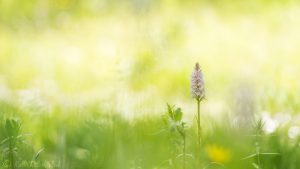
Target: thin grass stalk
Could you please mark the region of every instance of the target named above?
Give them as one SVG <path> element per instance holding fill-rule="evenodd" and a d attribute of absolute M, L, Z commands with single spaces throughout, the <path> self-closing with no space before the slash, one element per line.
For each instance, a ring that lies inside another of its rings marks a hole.
<path fill-rule="evenodd" d="M 183 136 L 183 169 L 187 168 L 186 167 L 186 138 L 187 137 Z"/>
<path fill-rule="evenodd" d="M 9 158 L 11 167 L 10 165 L 10 167 L 11 169 L 15 169 L 15 165 L 14 150 L 14 145 L 13 141 L 14 143 L 13 136 L 9 136 Z"/>
<path fill-rule="evenodd" d="M 186 167 L 186 136 L 184 132 L 185 131 L 183 131 L 177 126 L 176 128 L 179 133 L 181 136 L 183 140 L 183 151 L 182 149 L 183 153 L 183 169 L 187 168 Z"/>
<path fill-rule="evenodd" d="M 256 144 L 256 148 L 257 160 L 257 164 L 259 168 L 260 169 L 262 169 L 260 159 L 260 147 L 258 141 Z"/>

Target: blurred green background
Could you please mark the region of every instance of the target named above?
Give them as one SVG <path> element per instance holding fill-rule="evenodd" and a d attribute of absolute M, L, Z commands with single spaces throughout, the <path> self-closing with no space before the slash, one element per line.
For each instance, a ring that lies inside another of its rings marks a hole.
<path fill-rule="evenodd" d="M 234 132 L 224 128 L 240 123 L 247 123 L 249 129 L 253 119 L 262 118 L 265 123 L 264 131 L 275 136 L 266 137 L 268 149 L 281 155 L 266 159 L 265 168 L 295 169 L 300 167 L 296 159 L 300 154 L 299 138 L 300 130 L 299 114 L 300 104 L 300 82 L 299 78 L 300 66 L 300 19 L 300 2 L 293 0 L 245 0 L 241 1 L 229 0 L 100 0 L 0 0 L 0 117 L 4 126 L 6 118 L 15 118 L 21 120 L 24 132 L 33 134 L 28 139 L 32 147 L 18 152 L 25 158 L 42 148 L 41 159 L 59 161 L 62 168 L 168 168 L 163 163 L 172 153 L 164 149 L 168 139 L 166 135 L 151 135 L 162 128 L 160 117 L 165 111 L 165 103 L 175 104 L 183 108 L 185 120 L 190 124 L 190 132 L 194 135 L 194 126 L 195 102 L 190 95 L 190 75 L 196 62 L 200 63 L 205 79 L 206 99 L 201 107 L 206 133 L 208 150 L 204 149 L 203 161 L 208 162 L 215 158 L 209 156 L 209 152 L 227 152 L 222 147 L 226 147 L 232 154 L 228 164 L 232 168 L 251 168 L 251 160 L 246 163 L 239 160 L 254 148 L 247 138 L 244 144 L 232 145 L 232 140 L 238 142 Z M 195 163 L 189 168 L 198 168 Z M 3 133 L 1 139 L 6 137 L 2 128 Z M 190 144 L 191 151 L 195 151 Z"/>
<path fill-rule="evenodd" d="M 195 62 L 199 62 L 205 74 L 208 102 L 207 107 L 216 109 L 216 103 L 222 112 L 228 108 L 223 97 L 232 97 L 231 91 L 242 83 L 254 89 L 260 103 L 267 104 L 262 108 L 271 111 L 287 111 L 291 113 L 297 113 L 298 96 L 294 95 L 299 89 L 300 82 L 297 75 L 299 71 L 299 49 L 300 37 L 298 32 L 300 24 L 298 20 L 299 10 L 299 4 L 294 1 L 243 1 L 239 2 L 226 0 L 202 1 L 177 1 L 165 0 L 161 1 L 139 0 L 114 1 L 80 0 L 39 0 L 21 1 L 1 0 L 0 11 L 0 50 L 1 96 L 6 98 L 22 91 L 43 97 L 48 104 L 55 102 L 88 102 L 98 100 L 106 108 L 120 110 L 128 114 L 139 114 L 143 112 L 156 112 L 161 110 L 162 102 L 182 102 L 186 105 L 190 104 L 189 77 Z M 267 105 L 271 98 L 275 105 Z M 279 103 L 286 102 L 281 107 Z"/>

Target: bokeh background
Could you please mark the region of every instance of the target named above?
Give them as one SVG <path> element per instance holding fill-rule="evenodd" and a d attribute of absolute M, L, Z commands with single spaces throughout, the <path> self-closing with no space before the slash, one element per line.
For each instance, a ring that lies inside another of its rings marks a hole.
<path fill-rule="evenodd" d="M 241 1 L 229 0 L 190 0 L 186 1 L 174 0 L 29 0 L 25 1 L 9 0 L 0 0 L 0 80 L 1 118 L 15 117 L 23 121 L 24 129 L 35 136 L 30 139 L 35 151 L 44 146 L 52 151 L 44 159 L 56 159 L 55 154 L 63 154 L 66 150 L 68 138 L 75 146 L 69 151 L 77 158 L 85 158 L 95 148 L 88 149 L 73 143 L 89 129 L 75 129 L 83 115 L 98 120 L 91 125 L 110 123 L 106 116 L 116 115 L 121 119 L 127 119 L 122 124 L 137 119 L 144 120 L 150 117 L 160 117 L 165 110 L 165 103 L 175 104 L 183 108 L 185 120 L 192 125 L 195 111 L 195 103 L 190 94 L 190 76 L 196 62 L 200 63 L 205 79 L 206 99 L 201 107 L 204 116 L 208 119 L 213 119 L 222 123 L 247 123 L 261 116 L 265 123 L 264 130 L 271 135 L 282 127 L 281 135 L 286 142 L 291 142 L 299 155 L 299 143 L 296 141 L 300 133 L 300 94 L 300 82 L 299 78 L 300 66 L 300 3 L 293 0 L 245 0 Z M 120 152 L 127 152 L 121 144 L 110 145 L 113 149 L 104 149 L 108 152 L 118 152 L 114 159 L 118 161 L 128 161 Z M 132 167 L 140 165 L 153 166 L 152 162 L 157 164 L 159 160 L 146 163 L 139 159 L 127 165 Z M 283 161 L 278 167 L 297 168 L 296 161 Z M 68 154 L 61 158 L 66 168 L 75 165 L 68 161 Z M 113 167 L 113 163 L 103 164 L 104 168 L 120 168 L 122 163 Z M 139 144 L 146 136 L 135 137 L 142 140 L 128 141 L 129 144 Z M 157 130 L 151 122 L 146 130 L 153 132 Z M 295 159 L 298 154 L 287 152 L 289 159 Z M 94 166 L 101 165 L 79 162 L 78 164 Z M 67 132 L 80 132 L 69 137 Z M 85 144 L 90 145 L 94 138 L 90 138 Z M 68 126 L 65 130 L 60 131 L 64 124 Z M 122 134 L 130 132 L 119 129 Z M 103 138 L 103 133 L 94 140 Z M 98 157 L 93 156 L 94 160 L 99 161 Z"/>
<path fill-rule="evenodd" d="M 159 111 L 163 102 L 182 102 L 188 105 L 190 101 L 189 78 L 195 62 L 199 62 L 205 75 L 207 96 L 209 103 L 205 106 L 213 111 L 223 111 L 228 108 L 223 97 L 230 97 L 225 100 L 231 100 L 234 92 L 240 84 L 249 86 L 261 104 L 268 104 L 261 108 L 273 112 L 298 113 L 299 98 L 295 93 L 299 92 L 299 82 L 297 74 L 299 70 L 299 47 L 300 41 L 298 16 L 300 11 L 297 3 L 293 1 L 246 1 L 238 2 L 226 0 L 204 1 L 164 1 L 134 0 L 120 1 L 90 0 L 86 1 L 76 0 L 66 0 L 20 1 L 1 0 L 1 46 L 0 50 L 1 78 L 1 97 L 6 99 L 16 93 L 26 97 L 30 94 L 42 97 L 47 105 L 56 102 L 88 102 L 98 100 L 105 108 L 120 110 L 128 115 Z M 271 100 L 275 105 L 271 106 L 267 103 Z"/>

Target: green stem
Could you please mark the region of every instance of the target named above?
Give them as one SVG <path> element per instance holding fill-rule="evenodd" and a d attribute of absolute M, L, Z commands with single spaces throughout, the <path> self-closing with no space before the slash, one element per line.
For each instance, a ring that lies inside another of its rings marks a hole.
<path fill-rule="evenodd" d="M 259 169 L 262 169 L 260 161 L 260 147 L 258 142 L 257 141 L 256 146 L 257 159 L 257 163 L 259 167 Z"/>
<path fill-rule="evenodd" d="M 197 99 L 197 120 L 198 134 L 198 144 L 200 150 L 201 148 L 201 129 L 200 114 L 200 99 Z"/>
<path fill-rule="evenodd" d="M 186 159 L 186 136 L 184 130 L 182 130 L 177 126 L 176 128 L 179 133 L 181 136 L 183 140 L 183 169 L 185 169 Z"/>
<path fill-rule="evenodd" d="M 185 169 L 186 159 L 186 139 L 184 135 L 183 140 L 183 169 Z"/>
<path fill-rule="evenodd" d="M 15 164 L 13 150 L 14 152 L 13 147 L 14 147 L 13 144 L 13 140 L 12 136 L 10 136 L 9 141 L 9 155 L 10 161 L 11 169 L 15 169 Z"/>
<path fill-rule="evenodd" d="M 258 163 L 259 169 L 262 169 L 260 162 L 260 155 L 258 153 Z"/>

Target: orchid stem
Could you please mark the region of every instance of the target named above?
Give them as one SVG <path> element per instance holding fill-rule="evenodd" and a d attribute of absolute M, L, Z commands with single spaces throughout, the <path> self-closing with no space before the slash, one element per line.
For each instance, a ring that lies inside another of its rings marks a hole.
<path fill-rule="evenodd" d="M 200 115 L 200 99 L 197 99 L 197 120 L 198 134 L 198 141 L 199 149 L 201 149 L 201 125 L 200 118 L 201 120 Z"/>

